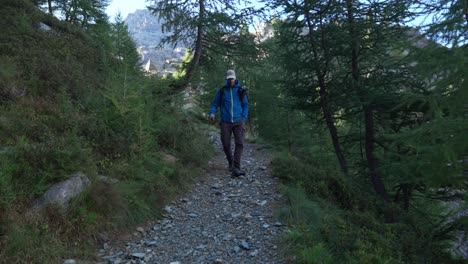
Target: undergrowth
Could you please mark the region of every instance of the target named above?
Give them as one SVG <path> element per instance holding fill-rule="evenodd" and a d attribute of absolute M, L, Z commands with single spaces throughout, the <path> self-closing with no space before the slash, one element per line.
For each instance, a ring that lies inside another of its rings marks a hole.
<path fill-rule="evenodd" d="M 287 206 L 279 212 L 280 217 L 288 224 L 289 230 L 285 236 L 284 243 L 297 263 L 462 263 L 462 261 L 452 257 L 449 252 L 449 236 L 441 237 L 446 222 L 437 222 L 437 215 L 441 215 L 441 209 L 436 205 L 422 199 L 415 202 L 415 206 L 434 213 L 430 215 L 424 214 L 422 210 L 406 211 L 394 205 L 386 205 L 375 200 L 372 193 L 363 192 L 359 187 L 361 181 L 358 175 L 345 179 L 336 168 L 327 166 L 311 159 L 314 155 L 298 157 L 290 154 L 278 154 L 273 161 L 273 174 L 282 179 L 285 184 L 283 192 L 288 202 Z"/>
<path fill-rule="evenodd" d="M 206 164 L 212 154 L 212 148 L 207 138 L 199 131 L 197 123 L 181 110 L 182 95 L 168 87 L 174 79 L 145 76 L 135 67 L 113 56 L 115 47 L 104 43 L 113 43 L 107 32 L 86 32 L 51 17 L 40 11 L 28 1 L 6 1 L 0 10 L 2 33 L 0 37 L 1 48 L 0 53 L 0 263 L 57 263 L 67 258 L 93 259 L 97 245 L 104 241 L 104 234 L 123 230 L 160 214 L 159 208 L 176 193 L 185 189 Z M 76 172 L 83 172 L 92 182 L 81 195 L 73 199 L 66 210 L 50 206 L 36 212 L 31 209 L 35 201 L 54 184 L 66 179 Z M 51 29 L 41 29 L 41 23 L 46 23 Z M 165 160 L 166 155 L 174 156 L 175 161 Z M 134 53 L 135 47 L 127 47 Z"/>

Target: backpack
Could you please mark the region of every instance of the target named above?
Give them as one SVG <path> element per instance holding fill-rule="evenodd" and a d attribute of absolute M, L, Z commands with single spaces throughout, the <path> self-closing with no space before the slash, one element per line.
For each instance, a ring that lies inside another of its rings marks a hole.
<path fill-rule="evenodd" d="M 238 95 L 241 103 L 243 103 L 243 98 L 244 100 L 245 96 L 248 96 L 248 92 L 249 88 L 247 87 L 240 86 L 238 90 Z M 220 90 L 220 97 L 219 101 L 220 105 L 221 106 L 223 99 L 224 93 L 224 89 L 228 86 L 223 86 Z"/>

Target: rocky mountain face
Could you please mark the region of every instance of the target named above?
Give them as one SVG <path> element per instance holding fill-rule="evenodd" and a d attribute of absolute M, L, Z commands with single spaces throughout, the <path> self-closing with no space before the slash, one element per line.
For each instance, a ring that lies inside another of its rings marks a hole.
<path fill-rule="evenodd" d="M 262 42 L 265 41 L 274 36 L 275 31 L 271 23 L 265 22 L 259 22 L 255 27 L 255 36 L 258 42 Z"/>
<path fill-rule="evenodd" d="M 170 34 L 170 32 L 162 32 L 162 22 L 147 9 L 142 9 L 129 14 L 125 19 L 127 25 L 131 36 L 136 44 L 138 53 L 140 54 L 142 67 L 148 72 L 162 74 L 173 73 L 175 70 L 177 65 L 185 53 L 185 47 L 180 43 L 175 49 L 172 45 L 167 44 L 162 47 L 160 45 L 161 40 Z M 268 22 L 261 22 L 255 27 L 257 31 L 253 34 L 256 36 L 258 42 L 263 42 L 274 35 L 274 29 Z"/>
<path fill-rule="evenodd" d="M 131 13 L 124 19 L 127 25 L 131 36 L 136 44 L 138 53 L 140 54 L 142 66 L 149 72 L 156 72 L 162 74 L 171 73 L 175 71 L 175 67 L 185 53 L 185 47 L 181 45 L 178 46 L 174 49 L 172 45 L 165 45 L 164 47 L 160 47 L 159 45 L 162 39 L 170 34 L 170 32 L 162 32 L 162 26 L 163 21 L 159 21 L 157 17 L 152 14 L 149 10 L 144 9 L 142 10 L 138 10 L 133 13 Z"/>

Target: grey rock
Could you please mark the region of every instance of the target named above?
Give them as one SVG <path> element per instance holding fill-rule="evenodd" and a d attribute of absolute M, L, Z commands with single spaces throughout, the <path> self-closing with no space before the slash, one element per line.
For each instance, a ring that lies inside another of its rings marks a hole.
<path fill-rule="evenodd" d="M 263 227 L 264 228 L 266 229 L 270 227 L 270 225 L 268 224 L 264 224 Z"/>
<path fill-rule="evenodd" d="M 261 170 L 265 170 L 268 168 L 265 166 L 260 166 L 259 169 Z"/>
<path fill-rule="evenodd" d="M 134 258 L 141 259 L 143 259 L 145 257 L 145 253 L 134 253 L 130 255 Z"/>
<path fill-rule="evenodd" d="M 68 204 L 70 200 L 80 194 L 84 190 L 86 186 L 90 185 L 90 181 L 83 173 L 79 172 L 72 175 L 67 179 L 61 182 L 54 185 L 39 198 L 35 203 L 33 210 L 40 210 L 45 206 L 50 204 L 54 204 L 64 209 L 68 209 Z"/>
<path fill-rule="evenodd" d="M 110 260 L 109 259 L 108 263 L 113 264 L 119 264 L 123 263 L 122 259 L 118 258 Z"/>
<path fill-rule="evenodd" d="M 213 189 L 220 189 L 221 187 L 221 185 L 217 183 L 215 184 L 210 188 Z"/>
<path fill-rule="evenodd" d="M 155 241 L 148 241 L 144 243 L 146 244 L 144 245 L 149 246 L 156 246 L 158 243 Z"/>
<path fill-rule="evenodd" d="M 256 249 L 248 255 L 251 257 L 256 257 L 258 253 L 258 250 Z"/>
<path fill-rule="evenodd" d="M 211 263 L 212 263 L 214 262 L 215 264 L 218 259 L 219 258 L 215 255 L 213 255 L 208 257 L 207 256 L 206 261 L 207 261 Z"/>
<path fill-rule="evenodd" d="M 228 212 L 225 212 L 224 215 L 225 218 L 229 218 L 232 217 L 232 214 Z"/>
<path fill-rule="evenodd" d="M 39 29 L 43 31 L 52 31 L 53 29 L 49 26 L 48 25 L 41 22 L 39 25 Z"/>
<path fill-rule="evenodd" d="M 190 213 L 189 216 L 189 217 L 193 218 L 197 218 L 198 216 L 198 215 L 194 213 Z"/>
<path fill-rule="evenodd" d="M 279 227 L 283 226 L 284 225 L 280 222 L 276 222 L 275 221 L 274 226 Z"/>
<path fill-rule="evenodd" d="M 243 214 L 241 213 L 233 213 L 230 215 L 234 218 L 237 218 L 241 216 Z"/>
<path fill-rule="evenodd" d="M 256 216 L 260 216 L 263 214 L 259 211 L 253 211 L 251 214 L 251 216 L 256 217 Z"/>
<path fill-rule="evenodd" d="M 241 244 L 241 247 L 244 249 L 249 250 L 250 248 L 249 244 L 245 241 L 244 240 Z"/>
<path fill-rule="evenodd" d="M 78 262 L 76 260 L 72 259 L 68 259 L 64 261 L 63 264 L 75 264 Z"/>
<path fill-rule="evenodd" d="M 195 248 L 198 250 L 203 250 L 207 248 L 207 245 L 200 245 Z"/>
<path fill-rule="evenodd" d="M 240 247 L 239 246 L 235 246 L 234 248 L 234 252 L 239 253 L 240 251 Z"/>
<path fill-rule="evenodd" d="M 172 213 L 173 212 L 173 208 L 170 206 L 166 206 L 164 207 L 164 211 L 166 211 L 168 213 Z"/>

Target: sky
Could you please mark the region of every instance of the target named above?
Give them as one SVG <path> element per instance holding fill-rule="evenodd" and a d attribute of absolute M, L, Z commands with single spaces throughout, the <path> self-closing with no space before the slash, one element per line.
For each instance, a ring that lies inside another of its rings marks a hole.
<path fill-rule="evenodd" d="M 112 0 L 106 11 L 106 12 L 112 22 L 116 14 L 120 11 L 120 14 L 121 12 L 123 18 L 126 18 L 129 13 L 132 13 L 139 9 L 146 9 L 146 5 L 150 4 L 144 0 Z"/>
<path fill-rule="evenodd" d="M 111 0 L 109 5 L 106 11 L 109 17 L 110 17 L 110 21 L 113 21 L 118 11 L 119 13 L 119 10 L 121 14 L 124 19 L 125 19 L 129 13 L 132 13 L 139 9 L 145 9 L 147 8 L 145 7 L 151 3 L 146 0 Z M 423 21 L 423 18 L 417 18 L 417 19 L 409 23 L 410 26 L 416 26 L 420 25 Z"/>

